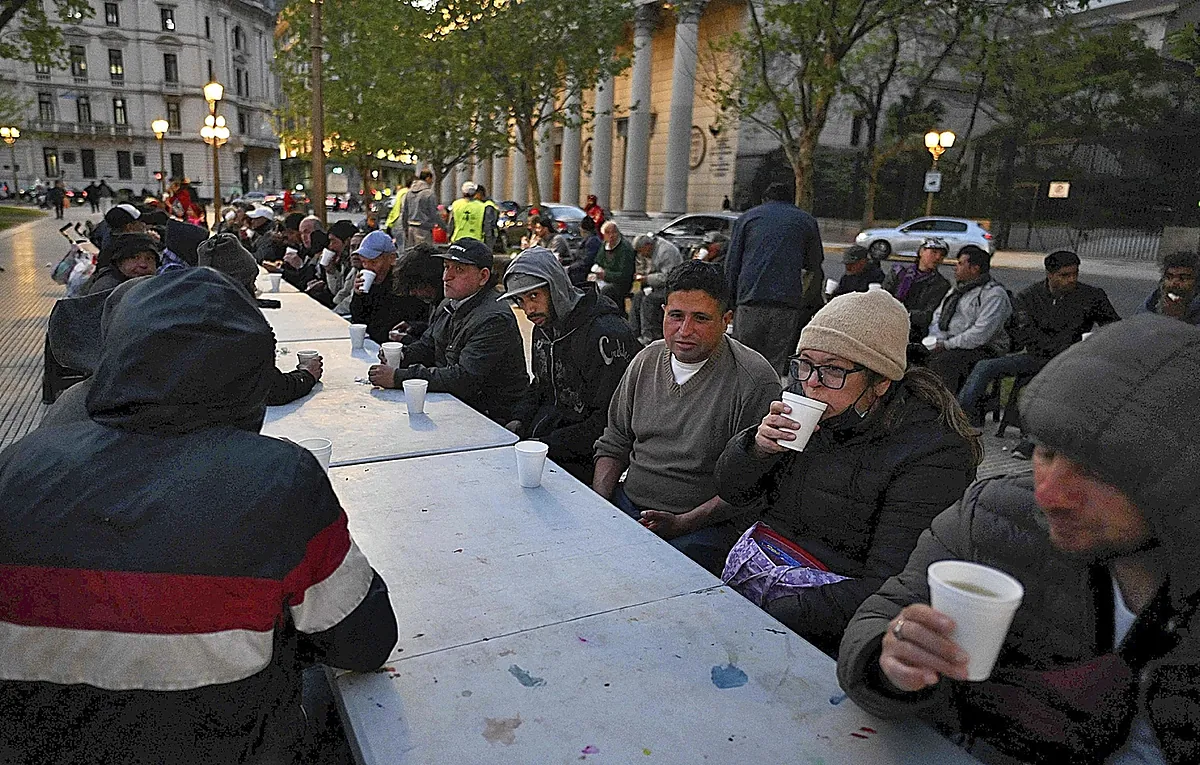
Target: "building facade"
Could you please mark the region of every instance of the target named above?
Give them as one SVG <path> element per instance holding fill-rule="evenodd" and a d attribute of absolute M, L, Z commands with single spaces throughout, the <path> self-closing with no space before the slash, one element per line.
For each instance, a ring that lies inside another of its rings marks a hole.
<path fill-rule="evenodd" d="M 213 195 L 213 151 L 199 136 L 209 109 L 202 88 L 213 79 L 225 87 L 218 114 L 225 117 L 231 138 L 218 150 L 221 193 L 226 199 L 249 190 L 278 190 L 280 182 L 278 139 L 272 114 L 280 89 L 272 71 L 275 13 L 273 0 L 95 0 L 93 18 L 78 20 L 62 29 L 69 61 L 65 70 L 0 59 L 0 76 L 27 106 L 18 126 L 23 133 L 14 146 L 17 164 L 15 175 L 22 189 L 59 179 L 74 189 L 102 180 L 115 189 L 158 191 L 157 170 L 168 179 L 188 178 L 204 198 Z M 170 129 L 159 142 L 150 126 L 156 119 L 166 119 Z M 14 178 L 10 154 L 3 155 L 3 178 Z"/>

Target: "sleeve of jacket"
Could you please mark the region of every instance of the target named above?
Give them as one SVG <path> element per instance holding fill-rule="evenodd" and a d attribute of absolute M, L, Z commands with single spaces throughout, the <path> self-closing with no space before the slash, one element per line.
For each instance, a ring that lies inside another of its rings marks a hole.
<path fill-rule="evenodd" d="M 1113 306 L 1105 291 L 1097 288 L 1095 299 L 1090 311 L 1089 316 L 1094 323 L 1100 326 L 1106 325 L 1120 320 L 1121 318 Z"/>
<path fill-rule="evenodd" d="M 1003 328 L 1012 311 L 1011 303 L 1005 290 L 997 286 L 985 288 L 985 294 L 981 296 L 979 312 L 974 323 L 964 331 L 944 341 L 947 349 L 971 349 L 980 348 L 988 344 Z"/>
<path fill-rule="evenodd" d="M 746 506 L 761 502 L 772 502 L 775 492 L 775 470 L 786 460 L 803 459 L 803 453 L 789 453 L 785 455 L 772 455 L 761 459 L 751 455 L 750 449 L 757 430 L 757 423 L 737 433 L 726 445 L 718 460 L 715 473 L 717 492 L 724 501 L 737 506 Z"/>
<path fill-rule="evenodd" d="M 511 349 L 511 337 L 518 332 L 513 314 L 494 314 L 475 327 L 461 349 L 456 363 L 445 367 L 429 366 L 414 358 L 410 366 L 396 371 L 396 381 L 401 382 L 406 379 L 424 379 L 429 381 L 429 391 L 450 393 L 460 398 L 470 399 L 476 390 L 499 370 Z M 427 339 L 431 339 L 428 331 L 416 345 L 424 347 Z M 410 363 L 407 347 L 405 353 L 405 362 Z"/>
<path fill-rule="evenodd" d="M 899 692 L 889 684 L 878 667 L 883 637 L 889 623 L 904 607 L 917 603 L 928 603 L 927 567 L 936 560 L 970 557 L 970 520 L 968 508 L 976 487 L 972 487 L 963 499 L 937 516 L 920 538 L 901 573 L 890 578 L 858 608 L 847 627 L 840 644 L 837 669 L 839 684 L 856 703 L 870 713 L 883 718 L 897 718 L 927 714 L 952 703 L 951 682 L 945 680 L 923 691 L 912 693 Z"/>
<path fill-rule="evenodd" d="M 299 369 L 284 373 L 276 367 L 271 370 L 271 381 L 266 402 L 268 406 L 278 406 L 290 403 L 308 394 L 317 382 L 314 376 L 306 370 Z"/>
<path fill-rule="evenodd" d="M 354 290 L 354 285 L 359 272 L 357 269 L 352 269 L 348 275 L 340 290 L 333 297 L 333 309 L 338 313 L 344 312 L 352 316 L 351 306 L 353 297 L 356 293 Z"/>
<path fill-rule="evenodd" d="M 814 217 L 808 226 L 807 239 L 805 246 L 805 261 L 804 270 L 813 270 L 822 266 L 824 259 L 824 254 L 823 245 L 819 228 L 819 224 Z"/>
<path fill-rule="evenodd" d="M 401 202 L 401 212 L 399 217 L 400 229 L 400 235 L 402 238 L 407 236 L 408 225 L 410 222 L 411 209 L 410 204 L 414 196 L 413 192 L 410 190 Z"/>
<path fill-rule="evenodd" d="M 525 393 L 513 408 L 512 419 L 522 422 L 523 431 L 531 425 L 546 398 L 544 394 L 540 379 L 535 375 Z"/>
<path fill-rule="evenodd" d="M 408 365 L 425 366 L 432 366 L 435 360 L 436 352 L 436 343 L 434 335 L 434 331 L 437 325 L 431 321 L 417 341 L 404 346 L 404 363 Z M 410 376 L 401 376 L 402 370 L 397 370 L 396 381 L 397 388 L 404 379 L 410 379 Z"/>
<path fill-rule="evenodd" d="M 635 438 L 632 427 L 632 416 L 634 392 L 637 386 L 637 379 L 648 356 L 644 350 L 627 367 L 612 397 L 608 407 L 606 427 L 600 437 L 595 443 L 595 457 L 610 457 L 625 465 L 629 464 L 629 460 Z"/>
<path fill-rule="evenodd" d="M 947 443 L 904 464 L 885 492 L 869 550 L 863 564 L 863 570 L 880 573 L 810 589 L 772 601 L 766 610 L 795 632 L 824 650 L 835 651 L 851 618 L 862 602 L 882 585 L 886 578 L 902 572 L 920 536 L 936 516 L 960 498 L 973 477 L 974 469 L 969 465 L 970 456 L 965 444 L 956 441 Z"/>
<path fill-rule="evenodd" d="M 543 440 L 548 444 L 551 455 L 560 454 L 568 455 L 575 461 L 587 461 L 594 453 L 594 444 L 606 428 L 610 403 L 638 346 L 631 333 L 621 321 L 619 327 L 609 327 L 593 333 L 588 343 L 592 353 L 582 375 L 592 385 L 590 400 L 586 403 L 588 413 L 584 420 L 552 430 Z"/>
<path fill-rule="evenodd" d="M 1017 294 L 1013 299 L 1012 310 L 1012 319 L 1009 323 L 1010 334 L 1012 341 L 1012 350 L 1017 351 L 1028 348 L 1037 341 L 1035 336 L 1038 331 L 1034 317 L 1036 308 L 1033 303 L 1033 297 L 1030 289 L 1026 289 Z"/>
<path fill-rule="evenodd" d="M 356 545 L 349 532 L 347 516 L 340 506 L 325 474 L 311 475 L 320 468 L 312 461 L 311 470 L 300 471 L 297 489 L 294 495 L 321 506 L 316 512 L 332 517 L 332 521 L 308 539 L 303 558 L 284 578 L 283 589 L 293 622 L 301 637 L 301 648 L 306 658 L 336 667 L 358 671 L 374 670 L 385 662 L 397 639 L 397 626 L 385 584 Z"/>

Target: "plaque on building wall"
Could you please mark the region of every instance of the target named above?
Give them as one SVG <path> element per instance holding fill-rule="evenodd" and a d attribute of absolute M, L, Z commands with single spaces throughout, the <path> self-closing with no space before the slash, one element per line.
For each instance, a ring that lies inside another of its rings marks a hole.
<path fill-rule="evenodd" d="M 581 150 L 581 169 L 584 175 L 591 175 L 592 171 L 594 145 L 591 137 L 584 141 Z"/>
<path fill-rule="evenodd" d="M 731 152 L 729 139 L 723 135 L 715 139 L 714 159 L 711 165 L 711 171 L 714 178 L 724 178 L 729 172 L 731 168 L 730 161 L 730 156 Z"/>
<path fill-rule="evenodd" d="M 689 165 L 692 170 L 697 169 L 704 161 L 707 149 L 706 142 L 706 138 L 703 131 L 700 127 L 693 125 L 691 128 Z"/>

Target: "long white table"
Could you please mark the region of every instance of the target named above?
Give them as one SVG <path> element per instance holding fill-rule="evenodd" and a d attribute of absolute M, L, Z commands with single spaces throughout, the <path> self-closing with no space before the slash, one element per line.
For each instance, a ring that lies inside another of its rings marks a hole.
<path fill-rule="evenodd" d="M 303 349 L 319 350 L 323 359 L 323 377 L 310 394 L 285 406 L 269 407 L 261 433 L 296 440 L 312 437 L 330 438 L 333 442 L 331 466 L 348 465 L 510 445 L 518 441 L 515 435 L 449 394 L 427 393 L 423 415 L 408 415 L 403 390 L 379 389 L 355 379 L 366 380 L 370 365 L 377 363 L 377 346 L 368 340 L 365 348 L 353 351 L 348 337 L 344 340 L 278 342 L 276 359 L 279 368 L 286 371 L 296 368 L 296 352 Z"/>
<path fill-rule="evenodd" d="M 277 309 L 262 309 L 263 314 L 273 328 L 277 342 L 288 343 L 303 340 L 327 340 L 349 338 L 349 322 L 307 295 L 299 292 L 264 293 L 261 298 L 278 300 L 282 306 Z"/>

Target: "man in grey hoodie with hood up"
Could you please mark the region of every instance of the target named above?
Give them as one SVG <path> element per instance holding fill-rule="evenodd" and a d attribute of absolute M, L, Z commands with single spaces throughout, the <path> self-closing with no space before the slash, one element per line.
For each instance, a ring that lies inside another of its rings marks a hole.
<path fill-rule="evenodd" d="M 549 445 L 549 457 L 589 486 L 592 480 L 594 443 L 605 429 L 610 401 L 632 357 L 641 349 L 613 300 L 599 294 L 591 284 L 586 291 L 572 286 L 567 273 L 552 251 L 539 246 L 522 251 L 510 264 L 504 276 L 505 293 L 500 299 L 511 299 L 534 325 L 532 349 L 534 380 L 530 390 L 514 410 L 513 419 L 507 427 L 524 438 L 543 441 Z"/>
<path fill-rule="evenodd" d="M 435 191 L 432 186 L 433 173 L 427 169 L 421 172 L 410 188 L 402 202 L 402 210 L 400 216 L 400 236 L 404 239 L 398 243 L 402 252 L 420 243 L 432 243 L 433 227 L 441 221 L 437 210 L 438 204 Z"/>
<path fill-rule="evenodd" d="M 1197 445 L 1200 404 L 1195 373 L 1200 366 L 1200 329 L 1161 316 L 1140 316 L 1105 327 L 1051 360 L 1021 394 L 1021 419 L 1036 442 L 1033 477 L 999 477 L 974 484 L 959 503 L 940 514 L 923 534 L 904 571 L 889 580 L 857 610 L 844 635 L 837 665 L 840 684 L 862 708 L 884 717 L 922 716 L 974 742 L 973 753 L 990 762 L 1109 763 L 1200 763 L 1200 449 Z M 965 683 L 967 655 L 953 640 L 953 620 L 928 606 L 927 566 L 943 558 L 975 561 L 1007 572 L 1024 584 L 1024 594 L 989 680 Z"/>

